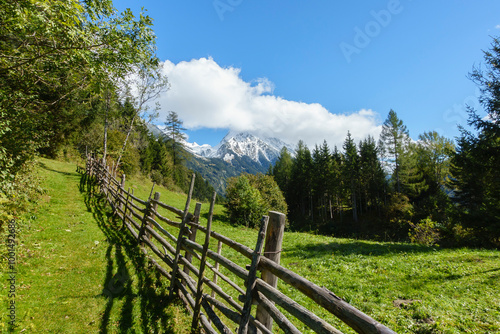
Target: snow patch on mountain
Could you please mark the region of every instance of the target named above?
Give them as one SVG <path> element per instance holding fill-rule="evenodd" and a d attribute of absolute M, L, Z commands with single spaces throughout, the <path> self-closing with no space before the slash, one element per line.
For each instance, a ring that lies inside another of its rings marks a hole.
<path fill-rule="evenodd" d="M 222 140 L 219 144 L 213 147 L 207 144 L 201 145 L 194 143 L 185 143 L 186 149 L 197 156 L 207 158 L 220 158 L 229 163 L 236 156 L 240 157 L 247 156 L 252 160 L 261 164 L 267 162 L 274 162 L 278 157 L 283 147 L 287 147 L 290 153 L 293 154 L 293 147 L 276 138 L 260 138 L 248 132 L 229 132 Z"/>

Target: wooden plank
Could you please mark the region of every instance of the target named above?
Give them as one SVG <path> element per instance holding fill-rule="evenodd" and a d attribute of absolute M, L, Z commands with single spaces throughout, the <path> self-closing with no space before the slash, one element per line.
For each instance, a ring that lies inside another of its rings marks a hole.
<path fill-rule="evenodd" d="M 306 308 L 296 302 L 271 286 L 259 278 L 256 283 L 258 291 L 262 292 L 268 299 L 274 302 L 282 307 L 299 320 L 301 321 L 314 331 L 321 334 L 340 334 L 342 333 Z"/>
<path fill-rule="evenodd" d="M 257 270 L 265 237 L 269 218 L 268 216 L 264 216 L 261 221 L 261 226 L 259 231 L 255 249 L 251 265 L 248 276 L 246 293 L 245 300 L 242 313 L 242 317 L 239 325 L 238 334 L 246 334 L 248 330 L 248 324 L 251 310 L 252 306 L 253 295 L 253 291 L 255 287 Z M 209 233 L 207 231 L 207 236 Z"/>
<path fill-rule="evenodd" d="M 202 306 L 206 313 L 208 318 L 212 321 L 221 334 L 231 334 L 233 333 L 222 321 L 213 310 L 212 308 L 206 300 L 206 299 L 202 298 Z"/>
<path fill-rule="evenodd" d="M 199 315 L 201 307 L 201 303 L 203 294 L 203 289 L 204 273 L 206 265 L 207 256 L 210 240 L 210 234 L 214 207 L 216 199 L 216 193 L 214 192 L 211 203 L 209 212 L 209 216 L 207 222 L 207 231 L 200 261 L 200 266 L 198 280 L 197 290 L 195 298 L 195 303 L 194 314 L 192 324 L 192 329 L 196 329 L 198 325 Z"/>
<path fill-rule="evenodd" d="M 145 228 L 147 224 L 147 218 L 149 215 L 152 207 L 151 198 L 154 188 L 155 185 L 154 182 L 146 205 L 146 210 L 144 211 L 144 215 L 141 221 L 141 227 L 138 236 L 138 242 L 140 242 L 140 240 L 139 240 L 142 236 L 144 232 Z"/>
<path fill-rule="evenodd" d="M 283 331 L 286 334 L 301 334 L 301 332 L 276 308 L 274 304 L 270 301 L 259 291 L 255 291 L 254 297 L 255 297 L 258 303 L 258 307 L 263 307 L 266 311 Z"/>
<path fill-rule="evenodd" d="M 245 291 L 241 288 L 228 277 L 223 274 L 217 269 L 213 266 L 210 263 L 206 262 L 207 267 L 209 267 L 214 273 L 214 277 L 219 277 L 241 294 L 245 294 Z M 183 249 L 185 249 L 188 255 L 189 254 L 195 257 L 199 260 L 201 260 L 201 256 L 192 249 L 187 246 L 183 243 Z M 214 279 L 213 283 L 217 285 L 217 283 Z M 220 256 L 219 252 L 216 253 Z"/>
<path fill-rule="evenodd" d="M 182 211 L 182 210 L 166 204 L 159 201 L 156 203 L 161 207 L 174 213 L 181 217 L 185 216 L 184 215 L 184 211 Z"/>
<path fill-rule="evenodd" d="M 240 307 L 238 311 L 234 311 L 229 308 L 224 304 L 218 300 L 207 295 L 203 296 L 207 301 L 218 309 L 223 315 L 236 324 L 239 324 L 241 320 L 241 314 L 242 308 Z M 261 334 L 273 334 L 268 329 L 254 318 L 250 316 L 250 322 L 248 330 L 248 333 L 252 334 L 256 333 Z"/>
<path fill-rule="evenodd" d="M 322 288 L 293 272 L 273 262 L 266 258 L 262 258 L 260 262 L 261 268 L 269 270 L 283 281 L 296 288 L 321 306 L 336 316 L 356 331 L 356 332 L 366 334 L 394 334 L 395 332 L 384 326 L 340 298 L 326 288 Z"/>
<path fill-rule="evenodd" d="M 179 228 L 181 224 L 180 222 L 176 222 L 169 219 L 165 217 L 164 217 L 157 212 L 155 212 L 157 218 L 162 221 L 166 223 L 171 226 L 178 228 Z"/>
<path fill-rule="evenodd" d="M 125 222 L 127 214 L 127 210 L 129 206 L 129 202 L 130 196 L 129 197 L 130 191 L 130 187 L 127 192 L 127 196 L 122 215 L 122 227 Z"/>
<path fill-rule="evenodd" d="M 236 264 L 230 260 L 208 249 L 207 255 L 211 260 L 217 261 L 233 273 L 245 281 L 248 277 L 248 271 L 240 267 Z M 189 240 L 184 239 L 182 242 L 185 247 L 189 247 L 199 252 L 203 251 L 201 246 Z"/>

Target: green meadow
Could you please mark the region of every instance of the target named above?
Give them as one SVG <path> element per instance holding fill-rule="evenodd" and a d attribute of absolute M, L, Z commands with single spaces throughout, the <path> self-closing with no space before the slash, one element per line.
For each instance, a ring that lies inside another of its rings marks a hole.
<path fill-rule="evenodd" d="M 82 183 L 75 164 L 39 158 L 37 172 L 41 178 L 45 193 L 26 215 L 17 219 L 16 308 L 16 332 L 28 333 L 190 333 L 191 319 L 180 302 L 167 300 L 169 282 L 160 276 L 139 248 L 127 229 L 113 217 L 109 206 L 99 194 L 89 195 L 89 187 Z M 468 249 L 448 249 L 401 243 L 388 243 L 336 238 L 303 233 L 285 232 L 281 264 L 320 286 L 325 287 L 370 316 L 399 333 L 500 333 L 500 252 L 496 250 Z M 253 248 L 256 242 L 257 230 L 233 226 L 225 221 L 224 208 L 216 205 L 212 230 Z M 314 311 L 345 333 L 353 332 L 330 314 L 317 308 L 311 301 L 280 282 L 278 287 L 301 304 Z M 132 178 L 125 183 L 139 198 L 146 199 L 151 191 L 151 180 Z M 156 188 L 161 194 L 161 201 L 183 210 L 187 195 Z M 0 332 L 7 333 L 9 320 L 5 311 L 9 299 L 6 292 L 1 292 L 0 299 L 2 306 Z M 223 247 L 223 254 L 243 266 L 250 261 Z M 2 260 L 1 281 L 2 291 L 7 291 L 7 262 Z M 209 205 L 204 203 L 201 224 L 205 226 Z"/>

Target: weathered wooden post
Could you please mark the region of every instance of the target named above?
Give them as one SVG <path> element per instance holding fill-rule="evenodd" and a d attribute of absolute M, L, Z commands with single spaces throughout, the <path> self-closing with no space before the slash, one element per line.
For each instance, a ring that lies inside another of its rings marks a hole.
<path fill-rule="evenodd" d="M 198 277 L 197 289 L 195 297 L 195 306 L 193 312 L 192 327 L 192 331 L 196 330 L 198 326 L 198 323 L 200 316 L 203 292 L 204 274 L 211 235 L 211 227 L 213 215 L 214 207 L 216 199 L 216 193 L 214 192 L 211 203 L 210 207 L 209 216 L 207 222 L 205 241 L 203 247 L 200 261 L 200 265 Z M 172 282 L 176 278 L 172 274 Z M 178 237 L 181 238 L 181 236 Z"/>
<path fill-rule="evenodd" d="M 192 221 L 196 224 L 199 224 L 199 217 L 201 212 L 201 208 L 202 204 L 200 203 L 196 203 L 195 209 L 193 214 L 194 216 L 194 221 Z M 191 226 L 191 233 L 189 236 L 189 240 L 196 242 L 197 227 L 193 226 Z M 192 254 L 187 251 L 185 253 L 185 258 L 190 264 L 192 261 Z M 186 265 L 184 265 L 184 269 L 183 269 L 186 274 L 189 275 L 190 271 L 189 267 Z M 182 284 L 186 286 L 186 281 L 182 278 Z"/>
<path fill-rule="evenodd" d="M 186 224 L 189 219 L 189 207 L 194 187 L 195 179 L 196 174 L 193 174 L 192 177 L 190 188 L 186 202 L 185 209 L 184 208 L 181 224 L 179 228 L 179 234 L 177 240 L 177 244 L 173 263 L 171 276 L 172 276 L 171 282 L 169 290 L 169 298 L 172 299 L 174 293 L 175 287 L 175 283 L 178 270 L 178 265 L 180 254 L 181 249 L 182 239 L 185 233 Z"/>
<path fill-rule="evenodd" d="M 266 235 L 264 253 L 264 257 L 265 257 L 278 264 L 280 263 L 282 244 L 286 220 L 285 214 L 273 211 L 269 211 L 269 222 Z M 268 329 L 272 332 L 273 319 L 262 305 L 258 305 L 256 315 L 256 319 L 264 325 Z M 261 279 L 276 289 L 277 286 L 278 278 L 270 272 L 266 270 L 262 270 Z"/>
<path fill-rule="evenodd" d="M 124 194 L 123 196 L 124 191 L 125 181 L 126 177 L 125 174 L 122 174 L 120 185 L 120 187 L 117 192 L 117 200 L 119 201 L 119 205 L 120 211 L 124 212 L 123 209 L 124 208 L 123 204 L 124 204 L 123 200 Z"/>
<path fill-rule="evenodd" d="M 219 239 L 217 249 L 217 254 L 220 255 L 221 255 L 222 249 L 222 243 Z M 214 284 L 217 284 L 218 278 L 218 276 L 216 272 L 214 272 L 213 281 Z M 219 262 L 216 261 L 214 267 L 217 272 L 219 269 Z M 216 296 L 215 290 L 212 290 L 211 295 L 212 298 L 215 298 Z"/>
<path fill-rule="evenodd" d="M 154 197 L 154 201 L 153 201 L 150 209 L 151 209 L 149 217 L 150 218 L 153 220 L 155 220 L 156 216 L 155 212 L 156 213 L 158 206 L 157 202 L 159 202 L 160 198 L 160 194 L 159 192 L 155 192 Z M 145 236 L 149 241 L 150 237 L 150 233 L 149 232 L 145 232 Z M 146 226 L 150 225 L 146 218 Z M 154 228 L 154 225 L 151 225 L 152 228 Z"/>
<path fill-rule="evenodd" d="M 261 226 L 259 231 L 258 238 L 252 259 L 252 261 L 248 275 L 248 280 L 246 283 L 246 291 L 244 304 L 240 321 L 238 330 L 238 334 L 247 334 L 250 315 L 253 299 L 253 294 L 257 277 L 256 277 L 258 266 L 260 260 L 262 247 L 264 240 L 264 236 L 266 236 L 266 231 L 270 217 L 264 216 L 261 221 Z"/>

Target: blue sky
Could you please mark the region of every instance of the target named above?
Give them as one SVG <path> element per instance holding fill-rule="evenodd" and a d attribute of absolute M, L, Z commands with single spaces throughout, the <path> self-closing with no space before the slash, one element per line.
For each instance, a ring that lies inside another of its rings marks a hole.
<path fill-rule="evenodd" d="M 458 135 L 457 124 L 466 124 L 465 104 L 477 105 L 477 88 L 467 77 L 473 66 L 482 64 L 484 51 L 490 47 L 491 37 L 500 35 L 500 2 L 491 0 L 466 1 L 462 0 L 427 1 L 407 0 L 362 1 L 302 0 L 213 0 L 205 1 L 183 0 L 114 0 L 119 11 L 129 7 L 137 14 L 143 6 L 154 20 L 154 29 L 157 36 L 158 55 L 165 63 L 165 69 L 173 88 L 161 99 L 162 109 L 158 123 L 162 123 L 167 110 L 175 110 L 188 129 L 189 140 L 214 145 L 231 129 L 237 131 L 248 130 L 281 138 L 294 144 L 302 138 L 311 146 L 326 139 L 331 146 L 341 144 L 348 129 L 357 140 L 373 134 L 378 140 L 378 132 L 390 109 L 394 109 L 415 139 L 423 132 L 436 130 L 442 135 L 452 138 Z"/>

